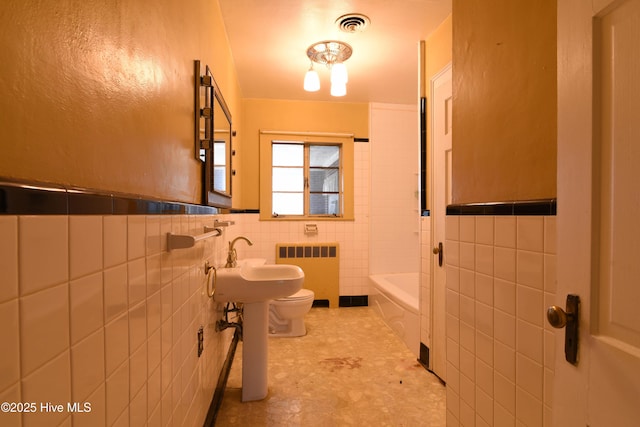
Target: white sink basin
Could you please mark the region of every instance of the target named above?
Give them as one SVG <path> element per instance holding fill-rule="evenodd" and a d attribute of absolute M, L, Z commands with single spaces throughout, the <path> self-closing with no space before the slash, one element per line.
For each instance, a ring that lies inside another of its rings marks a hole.
<path fill-rule="evenodd" d="M 238 262 L 239 266 L 232 268 L 222 268 L 217 270 L 216 290 L 214 296 L 215 300 L 223 302 L 232 302 L 249 303 L 266 301 L 292 295 L 302 288 L 304 280 L 304 273 L 300 267 L 292 265 L 280 264 L 265 264 L 263 259 L 252 259 Z"/>
<path fill-rule="evenodd" d="M 245 258 L 241 260 L 237 260 L 237 266 L 240 267 L 247 265 L 252 266 L 263 265 L 267 262 L 265 258 Z"/>

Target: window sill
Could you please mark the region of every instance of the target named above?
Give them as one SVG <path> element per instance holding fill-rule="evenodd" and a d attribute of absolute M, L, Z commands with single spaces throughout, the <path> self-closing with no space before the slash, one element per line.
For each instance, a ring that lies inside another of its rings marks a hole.
<path fill-rule="evenodd" d="M 315 216 L 298 217 L 296 216 L 286 216 L 282 216 L 274 217 L 260 217 L 260 221 L 322 221 L 354 221 L 356 218 L 343 216 L 339 217 Z"/>

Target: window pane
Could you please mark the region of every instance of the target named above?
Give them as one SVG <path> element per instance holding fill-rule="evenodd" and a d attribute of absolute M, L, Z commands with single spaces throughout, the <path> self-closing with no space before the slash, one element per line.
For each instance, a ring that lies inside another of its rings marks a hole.
<path fill-rule="evenodd" d="M 310 167 L 339 167 L 339 158 L 340 150 L 338 146 L 322 145 L 310 145 Z"/>
<path fill-rule="evenodd" d="M 304 191 L 304 183 L 303 168 L 283 168 L 273 167 L 272 184 L 272 191 Z"/>
<path fill-rule="evenodd" d="M 273 166 L 303 166 L 304 160 L 304 145 L 300 144 L 284 144 L 272 143 L 272 158 Z"/>
<path fill-rule="evenodd" d="M 340 215 L 340 199 L 339 195 L 335 194 L 310 194 L 310 215 Z"/>
<path fill-rule="evenodd" d="M 279 215 L 304 215 L 303 197 L 303 193 L 280 193 L 274 192 L 272 199 L 272 210 Z"/>
<path fill-rule="evenodd" d="M 224 166 L 220 167 L 218 166 L 214 166 L 214 190 L 221 191 L 226 191 L 226 169 Z"/>
<path fill-rule="evenodd" d="M 225 165 L 226 163 L 226 153 L 225 155 L 226 147 L 224 140 L 223 142 L 214 142 L 213 147 L 214 145 L 214 163 L 217 165 Z"/>
<path fill-rule="evenodd" d="M 310 171 L 309 183 L 311 192 L 338 192 L 340 187 L 338 169 L 324 169 L 312 168 Z"/>

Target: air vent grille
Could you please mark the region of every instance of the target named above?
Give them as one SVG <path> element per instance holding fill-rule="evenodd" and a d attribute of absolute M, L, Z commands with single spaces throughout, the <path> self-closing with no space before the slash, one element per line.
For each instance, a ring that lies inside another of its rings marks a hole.
<path fill-rule="evenodd" d="M 355 13 L 350 14 L 342 15 L 335 21 L 341 31 L 349 33 L 353 33 L 360 32 L 364 31 L 370 24 L 370 19 L 366 15 Z"/>

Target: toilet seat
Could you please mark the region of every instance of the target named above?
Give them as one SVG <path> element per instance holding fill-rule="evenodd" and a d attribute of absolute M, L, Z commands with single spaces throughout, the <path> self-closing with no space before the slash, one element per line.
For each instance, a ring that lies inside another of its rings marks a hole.
<path fill-rule="evenodd" d="M 314 292 L 308 289 L 302 289 L 297 292 L 296 293 L 286 297 L 276 299 L 275 301 L 293 301 L 304 300 L 315 297 L 314 296 Z"/>

